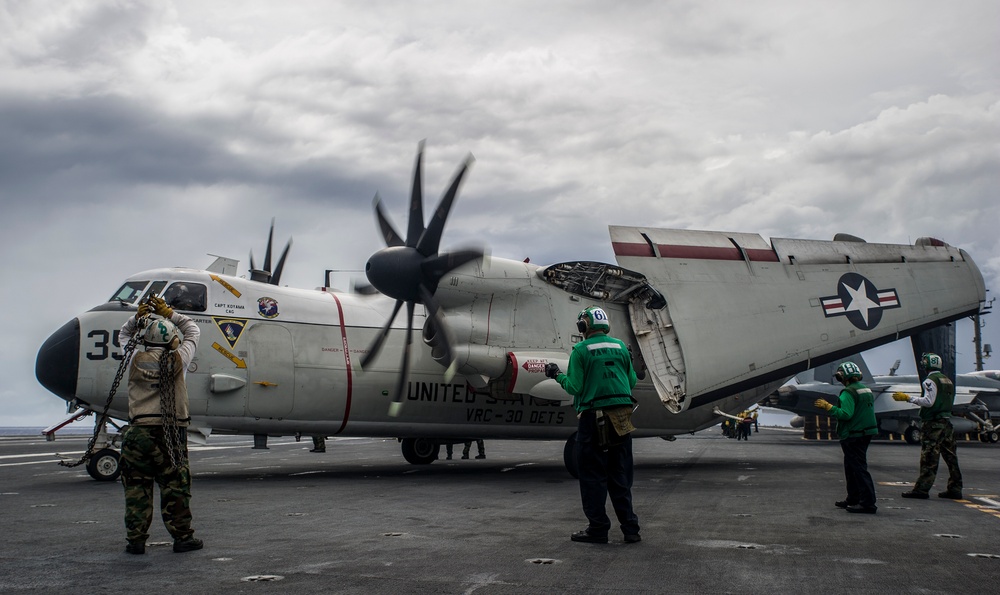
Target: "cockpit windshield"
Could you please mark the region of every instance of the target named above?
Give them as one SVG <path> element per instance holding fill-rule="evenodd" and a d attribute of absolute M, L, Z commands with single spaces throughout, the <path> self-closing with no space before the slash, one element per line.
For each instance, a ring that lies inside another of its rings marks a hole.
<path fill-rule="evenodd" d="M 168 287 L 162 296 L 168 305 L 178 310 L 204 312 L 207 308 L 207 288 L 202 284 L 186 282 L 177 282 Z"/>
<path fill-rule="evenodd" d="M 141 294 L 149 282 L 147 281 L 128 281 L 121 286 L 111 297 L 108 301 L 111 302 L 117 301 L 130 304 L 134 303 Z"/>

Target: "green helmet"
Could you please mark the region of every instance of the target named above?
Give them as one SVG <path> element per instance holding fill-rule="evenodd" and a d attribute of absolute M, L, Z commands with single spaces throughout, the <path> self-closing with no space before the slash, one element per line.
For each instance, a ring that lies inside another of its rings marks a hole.
<path fill-rule="evenodd" d="M 929 371 L 939 371 L 943 369 L 943 364 L 942 359 L 939 355 L 932 353 L 924 353 L 921 357 L 920 366 Z"/>
<path fill-rule="evenodd" d="M 577 325 L 580 332 L 585 334 L 591 331 L 602 331 L 606 333 L 610 332 L 610 322 L 607 314 L 602 308 L 595 306 L 591 306 L 580 312 L 577 321 Z"/>
<path fill-rule="evenodd" d="M 834 377 L 840 382 L 846 384 L 855 381 L 859 381 L 862 379 L 863 375 L 860 368 L 857 364 L 848 361 L 842 363 L 838 366 Z"/>

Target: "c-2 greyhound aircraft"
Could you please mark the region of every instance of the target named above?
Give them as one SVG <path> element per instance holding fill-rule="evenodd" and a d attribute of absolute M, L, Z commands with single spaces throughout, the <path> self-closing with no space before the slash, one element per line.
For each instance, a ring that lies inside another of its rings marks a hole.
<path fill-rule="evenodd" d="M 412 464 L 431 463 L 441 444 L 471 438 L 565 440 L 564 457 L 571 474 L 576 470 L 571 447 L 577 420 L 569 395 L 543 374 L 546 363 L 555 362 L 565 369 L 573 345 L 583 339 L 575 330 L 576 314 L 589 305 L 601 305 L 611 317 L 611 333 L 628 344 L 641 379 L 634 392 L 636 437 L 671 437 L 716 425 L 722 418 L 712 411 L 737 412 L 757 402 L 800 371 L 975 313 L 986 296 L 982 275 L 966 252 L 926 237 L 913 245 L 873 244 L 848 235 L 831 241 L 764 239 L 757 234 L 609 226 L 616 263 L 566 262 L 546 266 L 486 256 L 481 248 L 439 252 L 443 229 L 472 156 L 459 169 L 426 227 L 422 211 L 422 143 L 416 159 L 405 235 L 396 231 L 376 194 L 373 210 L 386 247 L 369 257 L 365 275 L 380 295 L 289 288 L 235 276 L 235 261 L 220 258 L 207 270 L 177 268 L 150 270 L 128 277 L 109 301 L 73 318 L 44 342 L 37 355 L 36 376 L 43 386 L 68 402 L 72 413 L 103 410 L 121 358 L 117 331 L 141 301 L 156 292 L 201 325 L 201 344 L 187 375 L 193 438 L 217 433 L 254 435 L 258 447 L 269 437 L 294 434 L 401 438 L 403 456 Z M 117 476 L 117 455 L 111 440 L 90 459 L 87 470 L 98 479 Z M 127 392 L 123 387 L 107 405 L 110 418 L 127 421 Z"/>

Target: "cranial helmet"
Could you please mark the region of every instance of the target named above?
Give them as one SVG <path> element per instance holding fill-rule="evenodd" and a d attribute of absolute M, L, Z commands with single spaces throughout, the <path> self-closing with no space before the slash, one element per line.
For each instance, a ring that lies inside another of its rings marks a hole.
<path fill-rule="evenodd" d="M 835 377 L 839 382 L 846 384 L 853 381 L 859 381 L 862 379 L 863 375 L 858 365 L 852 362 L 843 362 L 836 368 Z"/>
<path fill-rule="evenodd" d="M 143 332 L 142 341 L 146 346 L 159 347 L 166 347 L 170 349 L 176 349 L 181 340 L 181 335 L 178 329 L 170 320 L 157 316 L 151 316 L 147 327 Z"/>
<path fill-rule="evenodd" d="M 939 355 L 932 353 L 924 353 L 921 357 L 920 364 L 923 368 L 929 371 L 934 370 L 940 371 L 943 367 L 942 359 Z"/>
<path fill-rule="evenodd" d="M 595 306 L 591 306 L 580 312 L 577 321 L 577 327 L 580 332 L 585 334 L 591 331 L 598 330 L 606 333 L 610 331 L 610 321 L 605 311 L 601 308 Z"/>

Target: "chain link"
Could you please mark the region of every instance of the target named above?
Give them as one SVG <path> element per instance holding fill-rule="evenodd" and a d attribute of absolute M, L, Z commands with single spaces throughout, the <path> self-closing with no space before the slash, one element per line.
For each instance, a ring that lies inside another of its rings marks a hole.
<path fill-rule="evenodd" d="M 105 404 L 101 413 L 95 424 L 94 432 L 88 442 L 87 448 L 81 458 L 75 462 L 60 461 L 59 465 L 67 467 L 76 467 L 86 462 L 93 456 L 95 445 L 101 431 L 108 419 L 107 414 L 130 359 L 140 339 L 147 317 L 143 317 L 138 324 L 139 331 L 132 336 L 123 350 L 123 356 Z"/>
<path fill-rule="evenodd" d="M 160 394 L 161 420 L 166 445 L 173 469 L 178 468 L 185 462 L 186 454 L 180 435 L 176 409 L 175 372 L 176 352 L 171 350 L 165 350 L 160 359 Z"/>

